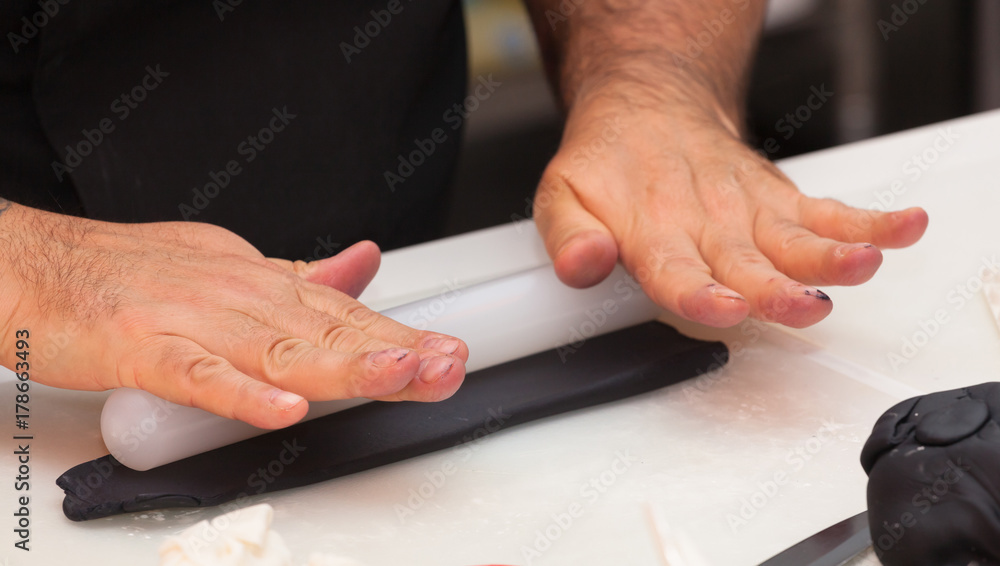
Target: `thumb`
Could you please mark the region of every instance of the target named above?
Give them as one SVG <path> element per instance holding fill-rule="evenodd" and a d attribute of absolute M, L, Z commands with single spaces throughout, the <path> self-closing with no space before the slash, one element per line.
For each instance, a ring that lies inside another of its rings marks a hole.
<path fill-rule="evenodd" d="M 331 257 L 311 262 L 297 261 L 293 262 L 285 259 L 267 258 L 276 264 L 296 273 L 305 280 L 333 288 L 354 298 L 358 297 L 375 276 L 380 264 L 380 250 L 373 241 L 361 241 Z"/>
<path fill-rule="evenodd" d="M 545 243 L 549 255 L 553 261 L 557 275 L 562 282 L 572 287 L 583 288 L 595 285 L 607 277 L 615 266 L 618 256 L 618 249 L 610 230 L 586 209 L 574 193 L 569 176 L 553 173 L 551 164 L 536 192 L 533 208 L 536 225 Z"/>

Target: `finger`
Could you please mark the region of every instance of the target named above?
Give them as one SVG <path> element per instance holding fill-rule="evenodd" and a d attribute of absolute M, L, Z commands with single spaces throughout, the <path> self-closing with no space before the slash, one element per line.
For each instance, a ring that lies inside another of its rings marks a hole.
<path fill-rule="evenodd" d="M 875 273 L 882 263 L 882 252 L 870 243 L 845 243 L 822 237 L 800 226 L 776 220 L 768 220 L 766 216 L 762 216 L 759 224 L 757 243 L 760 249 L 777 270 L 794 280 L 811 285 L 857 285 L 869 280 Z"/>
<path fill-rule="evenodd" d="M 722 235 L 707 239 L 701 251 L 712 269 L 713 276 L 721 283 L 737 291 L 744 296 L 749 304 L 751 315 L 759 319 L 798 328 L 809 326 L 825 318 L 832 311 L 832 302 L 826 294 L 813 287 L 794 281 L 775 269 L 773 265 L 753 244 L 737 238 Z"/>
<path fill-rule="evenodd" d="M 142 389 L 174 403 L 200 408 L 224 417 L 244 421 L 259 428 L 274 429 L 291 425 L 303 418 L 308 409 L 308 403 L 300 396 L 252 378 L 238 370 L 222 357 L 211 354 L 199 345 L 185 338 L 174 336 L 158 336 L 145 342 L 138 357 L 129 365 L 134 371 L 119 376 L 122 385 Z"/>
<path fill-rule="evenodd" d="M 358 297 L 375 276 L 380 264 L 380 251 L 375 243 L 368 241 L 361 241 L 335 255 L 325 259 L 311 262 L 293 261 L 277 258 L 267 258 L 272 262 L 299 275 L 304 279 L 310 282 L 334 288 L 354 298 Z"/>
<path fill-rule="evenodd" d="M 321 400 L 356 398 L 389 399 L 420 401 L 435 401 L 450 395 L 464 377 L 464 364 L 453 356 L 440 355 L 421 360 L 418 354 L 412 350 L 396 348 L 375 352 L 349 354 L 318 348 L 303 340 L 287 337 L 261 352 L 262 379 L 280 388 L 297 393 L 308 399 Z"/>
<path fill-rule="evenodd" d="M 534 199 L 534 219 L 561 281 L 571 287 L 582 288 L 595 285 L 607 277 L 615 266 L 618 256 L 618 249 L 610 230 L 599 220 L 587 211 L 575 195 L 565 178 L 553 171 L 554 163 L 543 177 Z"/>
<path fill-rule="evenodd" d="M 851 207 L 832 199 L 817 199 L 803 198 L 799 206 L 802 226 L 821 236 L 844 242 L 857 243 L 870 243 L 883 248 L 897 248 L 906 247 L 918 241 L 927 228 L 928 220 L 927 214 L 923 209 L 916 207 L 894 212 L 883 212 L 859 209 Z"/>
<path fill-rule="evenodd" d="M 464 380 L 466 373 L 464 362 L 453 356 L 438 355 L 422 360 L 418 371 L 419 379 L 412 380 L 404 389 L 396 393 L 385 396 L 371 398 L 383 401 L 402 401 L 406 400 L 432 402 L 443 400 L 449 398 L 457 391 Z"/>
<path fill-rule="evenodd" d="M 300 305 L 278 305 L 263 320 L 264 325 L 287 333 L 294 337 L 305 339 L 316 347 L 343 352 L 355 353 L 372 352 L 394 348 L 414 348 L 419 358 L 423 360 L 445 354 L 454 355 L 459 349 L 460 341 L 452 338 L 450 346 L 440 345 L 448 351 L 431 349 L 419 342 L 408 345 L 385 341 L 374 337 L 359 329 L 351 326 L 337 318 L 320 311 Z"/>
<path fill-rule="evenodd" d="M 467 345 L 460 339 L 439 333 L 414 329 L 373 311 L 357 301 L 338 296 L 327 289 L 319 287 L 306 287 L 300 294 L 303 305 L 332 316 L 363 332 L 368 335 L 383 341 L 414 349 L 431 349 L 467 361 L 469 353 Z"/>
<path fill-rule="evenodd" d="M 677 233 L 655 245 L 640 246 L 643 251 L 642 259 L 626 258 L 626 266 L 654 302 L 690 320 L 716 327 L 732 326 L 745 319 L 749 311 L 749 306 L 745 298 L 731 289 L 719 284 L 711 275 L 709 267 L 705 264 L 693 242 L 684 234 Z"/>
<path fill-rule="evenodd" d="M 208 351 L 225 357 L 242 373 L 313 400 L 347 399 L 356 397 L 381 398 L 395 395 L 399 398 L 420 401 L 435 400 L 451 393 L 454 381 L 464 379 L 464 363 L 457 358 L 428 350 L 416 351 L 373 340 L 356 329 L 347 328 L 339 345 L 356 349 L 340 350 L 325 348 L 245 316 L 238 324 L 230 324 L 231 333 L 209 332 L 202 345 Z M 437 357 L 447 358 L 447 365 L 441 359 L 434 363 L 425 363 Z M 407 388 L 414 381 L 420 382 L 424 386 Z"/>
<path fill-rule="evenodd" d="M 386 348 L 378 348 L 379 344 L 367 337 L 350 345 L 357 349 L 344 351 L 316 346 L 308 340 L 244 315 L 236 320 L 227 321 L 226 326 L 199 334 L 198 344 L 208 351 L 228 359 L 236 369 L 254 378 L 299 394 L 311 400 L 322 400 L 387 395 L 402 390 L 411 379 L 415 378 L 420 361 L 413 350 L 388 344 Z"/>

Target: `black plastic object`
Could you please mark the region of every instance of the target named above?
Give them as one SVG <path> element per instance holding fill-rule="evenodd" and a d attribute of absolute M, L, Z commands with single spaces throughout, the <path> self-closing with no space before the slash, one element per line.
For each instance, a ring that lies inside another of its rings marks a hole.
<path fill-rule="evenodd" d="M 1000 410 L 1000 383 L 990 382 L 970 387 L 934 393 L 906 400 L 889 409 L 877 422 L 862 451 L 861 462 L 869 477 L 867 493 L 871 536 L 876 554 L 885 566 L 995 566 L 1000 565 Z"/>
<path fill-rule="evenodd" d="M 66 492 L 62 510 L 68 518 L 77 521 L 157 508 L 214 506 L 237 498 L 311 484 L 451 447 L 518 424 L 643 393 L 688 379 L 727 362 L 728 352 L 723 343 L 694 340 L 659 322 L 650 322 L 587 340 L 582 345 L 547 351 L 469 374 L 459 391 L 450 399 L 435 403 L 399 402 L 372 402 L 142 472 L 126 468 L 109 455 L 71 468 L 55 482 Z M 281 473 L 267 472 L 277 462 L 281 463 Z"/>

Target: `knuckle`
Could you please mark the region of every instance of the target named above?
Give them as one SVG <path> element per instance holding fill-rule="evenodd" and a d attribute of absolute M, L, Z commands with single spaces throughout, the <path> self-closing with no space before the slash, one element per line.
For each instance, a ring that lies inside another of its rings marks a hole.
<path fill-rule="evenodd" d="M 573 176 L 573 171 L 569 163 L 562 158 L 556 157 L 549 164 L 546 168 L 538 185 L 535 192 L 534 203 L 536 207 L 544 208 L 551 203 L 551 200 L 568 190 L 572 190 L 574 185 Z"/>
<path fill-rule="evenodd" d="M 309 264 L 308 262 L 301 260 L 296 260 L 292 262 L 292 272 L 300 275 L 306 272 Z"/>
<path fill-rule="evenodd" d="M 542 181 L 539 186 L 539 189 L 556 190 L 558 185 L 566 185 L 572 174 L 571 162 L 567 157 L 562 154 L 556 154 L 550 161 L 543 172 Z"/>
<path fill-rule="evenodd" d="M 680 271 L 695 271 L 705 273 L 707 272 L 707 266 L 701 260 L 681 252 L 675 251 L 670 252 L 658 257 L 650 256 L 646 262 L 647 266 L 653 271 L 665 270 L 673 272 Z"/>
<path fill-rule="evenodd" d="M 310 344 L 303 340 L 291 337 L 282 337 L 273 341 L 264 351 L 263 367 L 267 377 L 276 380 L 287 374 L 289 369 L 301 363 L 311 348 Z"/>
<path fill-rule="evenodd" d="M 331 325 L 324 329 L 320 334 L 318 346 L 328 349 L 343 351 L 355 351 L 359 341 L 363 341 L 363 336 L 355 329 L 345 325 Z"/>
<path fill-rule="evenodd" d="M 735 281 L 739 281 L 746 278 L 744 276 L 747 271 L 760 270 L 769 270 L 773 268 L 758 252 L 742 251 L 740 252 L 735 252 L 728 259 L 727 263 L 718 271 L 716 279 L 725 284 L 730 285 Z"/>
<path fill-rule="evenodd" d="M 357 301 L 352 301 L 341 309 L 340 318 L 349 326 L 364 330 L 377 322 L 381 316 Z"/>
<path fill-rule="evenodd" d="M 731 239 L 719 239 L 707 244 L 704 255 L 709 258 L 718 258 L 715 264 L 718 268 L 713 270 L 713 274 L 722 282 L 725 283 L 741 272 L 749 269 L 764 268 L 771 268 L 770 263 L 755 246 Z"/>
<path fill-rule="evenodd" d="M 187 358 L 181 362 L 181 374 L 190 387 L 196 388 L 218 377 L 228 369 L 230 363 L 220 356 L 207 353 L 206 354 Z"/>
<path fill-rule="evenodd" d="M 695 271 L 701 273 L 708 273 L 708 267 L 703 261 L 679 249 L 672 247 L 654 247 L 646 248 L 644 253 L 623 255 L 623 261 L 627 269 L 640 284 L 646 284 L 654 280 L 662 273 L 675 273 Z"/>
<path fill-rule="evenodd" d="M 774 228 L 785 233 L 777 239 L 778 247 L 777 253 L 781 256 L 796 248 L 809 243 L 810 240 L 816 238 L 816 235 L 801 229 L 796 225 L 790 222 L 783 222 Z"/>

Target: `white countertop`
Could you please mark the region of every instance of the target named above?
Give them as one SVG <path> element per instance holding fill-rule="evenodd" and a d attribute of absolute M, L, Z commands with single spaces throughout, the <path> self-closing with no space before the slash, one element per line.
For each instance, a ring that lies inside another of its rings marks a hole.
<path fill-rule="evenodd" d="M 808 195 L 834 197 L 863 208 L 887 199 L 896 180 L 891 209 L 922 205 L 932 221 L 922 242 L 906 250 L 886 250 L 883 267 L 871 282 L 856 288 L 827 288 L 835 303 L 832 316 L 812 328 L 796 332 L 751 322 L 728 330 L 707 329 L 666 316 L 665 320 L 698 337 L 725 339 L 735 353 L 729 367 L 711 378 L 700 378 L 633 399 L 520 426 L 486 438 L 462 450 L 443 451 L 344 478 L 255 498 L 276 508 L 274 528 L 285 537 L 300 564 L 315 550 L 350 557 L 370 566 L 511 564 L 562 565 L 618 564 L 662 566 L 653 517 L 684 533 L 712 566 L 753 565 L 821 529 L 865 508 L 865 478 L 857 458 L 876 418 L 893 403 L 912 394 L 978 383 L 1000 378 L 998 332 L 980 291 L 963 298 L 961 286 L 976 288 L 983 259 L 1000 258 L 1000 190 L 1000 112 L 991 112 L 787 160 L 779 164 Z M 60 391 L 33 384 L 31 402 L 31 553 L 14 549 L 14 387 L 9 373 L 0 376 L 0 452 L 4 479 L 0 494 L 0 564 L 157 564 L 157 549 L 167 535 L 222 511 L 215 509 L 146 512 L 81 523 L 65 520 L 55 478 L 68 468 L 106 453 L 99 434 L 99 413 L 106 394 Z M 381 273 L 362 299 L 379 308 L 540 265 L 547 261 L 531 223 L 507 226 L 386 254 Z M 451 464 L 458 468 L 437 485 L 424 483 Z M 935 161 L 922 171 L 911 158 L 924 152 Z M 423 487 L 424 502 L 411 497 Z M 397 514 L 412 503 L 412 514 Z"/>

